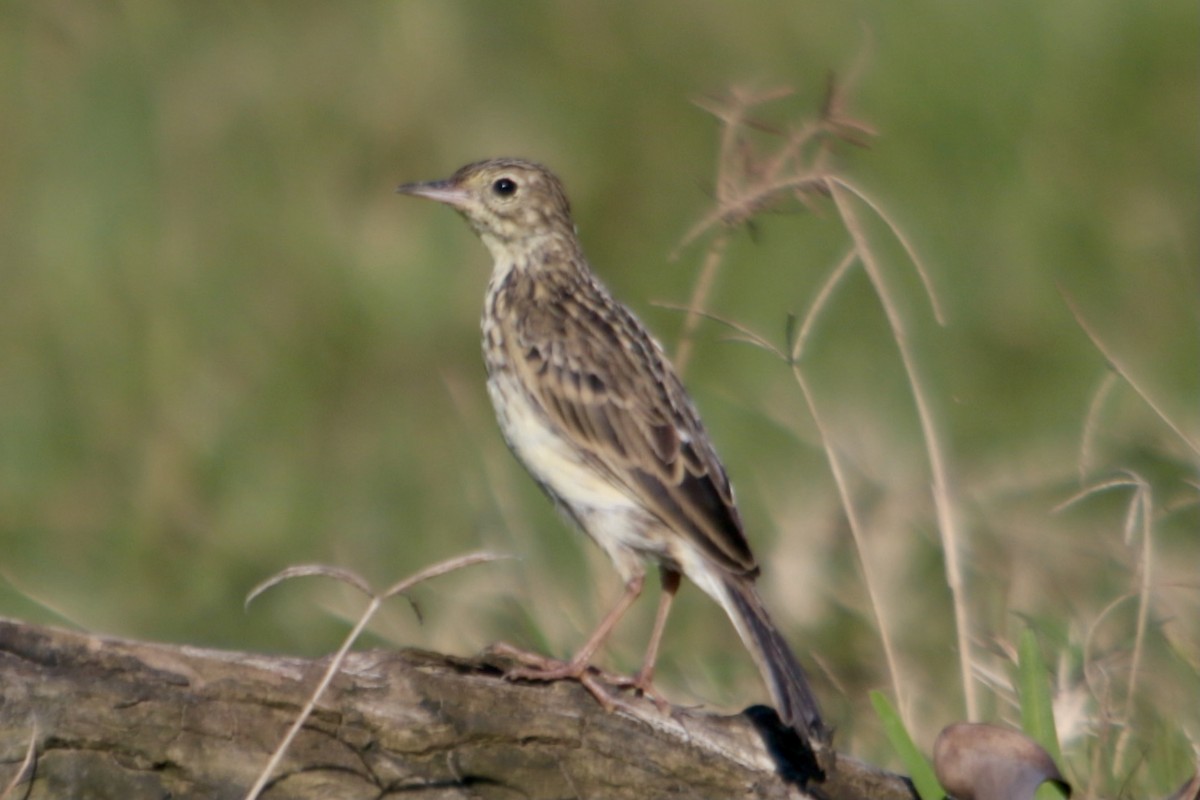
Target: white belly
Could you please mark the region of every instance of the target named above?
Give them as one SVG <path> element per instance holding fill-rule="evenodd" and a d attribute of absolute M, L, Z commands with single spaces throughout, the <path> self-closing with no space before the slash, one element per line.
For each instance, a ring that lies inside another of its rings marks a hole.
<path fill-rule="evenodd" d="M 547 423 L 544 413 L 532 405 L 515 385 L 500 385 L 501 381 L 513 381 L 511 375 L 498 371 L 489 377 L 488 387 L 502 433 L 513 452 L 537 481 L 544 486 L 575 522 L 607 552 L 625 578 L 642 571 L 641 563 L 644 557 L 669 557 L 661 526 L 626 490 L 603 477 L 581 460 L 577 452 Z"/>
<path fill-rule="evenodd" d="M 586 507 L 597 509 L 631 507 L 635 505 L 623 490 L 596 474 L 546 421 L 544 413 L 532 406 L 510 376 L 502 373 L 489 378 L 488 388 L 502 433 L 510 447 L 536 480 L 545 485 L 563 502 L 574 508 Z M 505 388 L 498 385 L 500 381 L 510 382 Z"/>

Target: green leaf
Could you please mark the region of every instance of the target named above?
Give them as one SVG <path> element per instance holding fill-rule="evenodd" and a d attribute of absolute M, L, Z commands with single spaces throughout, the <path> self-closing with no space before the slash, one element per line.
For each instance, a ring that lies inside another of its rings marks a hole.
<path fill-rule="evenodd" d="M 903 762 L 919 795 L 922 800 L 941 800 L 946 796 L 936 777 L 930 763 L 913 741 L 899 715 L 885 695 L 878 691 L 872 691 L 869 696 L 878 716 L 883 724 L 886 735 Z"/>

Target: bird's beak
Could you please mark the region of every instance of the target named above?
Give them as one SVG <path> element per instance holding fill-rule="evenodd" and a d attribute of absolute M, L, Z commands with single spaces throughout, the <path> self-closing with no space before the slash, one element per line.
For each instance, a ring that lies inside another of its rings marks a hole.
<path fill-rule="evenodd" d="M 449 179 L 436 181 L 403 184 L 396 189 L 397 193 L 405 194 L 425 198 L 446 204 L 457 208 L 465 206 L 469 198 L 469 193 Z"/>

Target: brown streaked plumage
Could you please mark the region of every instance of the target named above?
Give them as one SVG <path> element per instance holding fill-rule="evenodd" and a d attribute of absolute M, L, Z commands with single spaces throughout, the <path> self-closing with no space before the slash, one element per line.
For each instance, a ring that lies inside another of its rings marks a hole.
<path fill-rule="evenodd" d="M 828 741 L 828 733 L 802 668 L 767 613 L 753 583 L 759 571 L 745 536 L 728 478 L 691 401 L 660 346 L 628 309 L 615 300 L 592 272 L 582 252 L 562 185 L 547 168 L 520 159 L 496 159 L 467 165 L 446 180 L 400 186 L 399 192 L 436 200 L 456 208 L 486 245 L 494 260 L 481 323 L 489 392 L 504 436 L 514 453 L 558 506 L 610 556 L 626 584 L 626 592 L 571 662 L 517 672 L 518 676 L 537 679 L 585 678 L 591 658 L 643 587 L 646 561 L 659 565 L 664 589 L 645 663 L 634 684 L 648 690 L 667 612 L 682 573 L 722 605 L 761 670 L 782 719 L 811 740 Z"/>

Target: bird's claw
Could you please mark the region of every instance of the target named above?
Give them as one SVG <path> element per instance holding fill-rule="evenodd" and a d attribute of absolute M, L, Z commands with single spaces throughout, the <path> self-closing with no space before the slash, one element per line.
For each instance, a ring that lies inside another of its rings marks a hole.
<path fill-rule="evenodd" d="M 575 680 L 588 690 L 609 713 L 618 708 L 627 709 L 633 708 L 628 702 L 614 694 L 610 689 L 631 690 L 637 695 L 651 700 L 661 713 L 669 713 L 671 705 L 652 685 L 652 674 L 643 669 L 636 675 L 631 677 L 606 670 L 576 659 L 565 661 L 524 650 L 505 643 L 497 643 L 489 648 L 490 653 L 513 659 L 523 665 L 504 671 L 504 679 L 512 681 L 553 682 L 563 680 Z"/>

